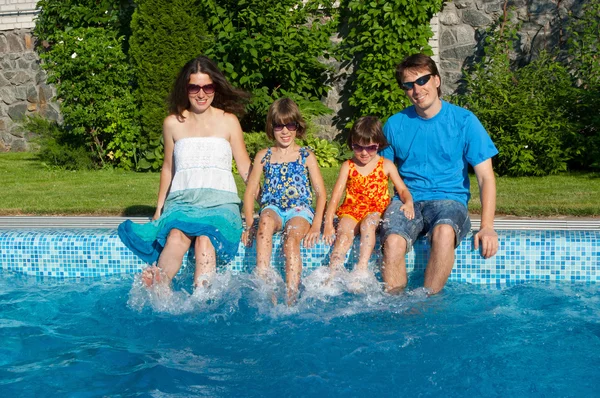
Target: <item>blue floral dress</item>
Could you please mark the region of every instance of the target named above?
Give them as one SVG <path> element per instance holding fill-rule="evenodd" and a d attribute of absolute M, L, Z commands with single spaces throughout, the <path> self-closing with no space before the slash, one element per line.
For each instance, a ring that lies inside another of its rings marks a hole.
<path fill-rule="evenodd" d="M 270 163 L 272 151 L 270 147 L 261 161 L 263 164 L 264 180 L 260 204 L 261 211 L 268 206 L 276 206 L 282 210 L 288 210 L 297 207 L 302 207 L 314 213 L 312 209 L 312 195 L 308 173 L 305 162 L 309 154 L 308 149 L 303 147 L 299 149 L 300 155 L 297 160 L 292 162 L 276 163 Z"/>

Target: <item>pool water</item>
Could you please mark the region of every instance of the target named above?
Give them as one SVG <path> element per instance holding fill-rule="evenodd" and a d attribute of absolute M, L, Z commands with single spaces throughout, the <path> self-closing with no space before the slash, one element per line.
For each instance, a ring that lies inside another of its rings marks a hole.
<path fill-rule="evenodd" d="M 343 283 L 324 288 L 318 272 L 306 280 L 306 287 L 298 304 L 292 308 L 271 302 L 271 293 L 248 275 L 221 274 L 208 292 L 190 295 L 191 276 L 179 278 L 172 296 L 163 291 L 149 292 L 142 288 L 136 275 L 84 281 L 40 279 L 0 271 L 0 397 L 27 396 L 205 396 L 216 397 L 347 396 L 535 396 L 578 397 L 600 395 L 600 297 L 597 284 L 535 283 L 494 288 L 450 282 L 442 293 L 430 298 L 417 287 L 398 297 L 385 296 L 373 281 L 363 283 L 361 293 L 349 293 Z"/>

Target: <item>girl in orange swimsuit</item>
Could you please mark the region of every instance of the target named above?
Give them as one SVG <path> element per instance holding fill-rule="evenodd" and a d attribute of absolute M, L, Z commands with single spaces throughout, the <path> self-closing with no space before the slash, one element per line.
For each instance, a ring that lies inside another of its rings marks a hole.
<path fill-rule="evenodd" d="M 410 220 L 414 217 L 413 199 L 392 161 L 379 156 L 378 152 L 388 145 L 382 130 L 382 124 L 376 117 L 368 116 L 359 119 L 354 125 L 348 139 L 348 144 L 354 152 L 353 158 L 343 163 L 326 210 L 324 232 L 323 236 L 326 243 L 334 245 L 330 259 L 330 270 L 332 274 L 343 267 L 347 253 L 351 246 L 356 235 L 361 234 L 359 260 L 354 270 L 356 272 L 367 272 L 368 262 L 375 245 L 376 231 L 382 215 L 390 201 L 388 182 L 390 178 L 404 205 L 400 208 Z M 333 223 L 335 213 L 339 219 L 336 232 Z M 345 199 L 342 205 L 337 207 L 345 191 Z"/>

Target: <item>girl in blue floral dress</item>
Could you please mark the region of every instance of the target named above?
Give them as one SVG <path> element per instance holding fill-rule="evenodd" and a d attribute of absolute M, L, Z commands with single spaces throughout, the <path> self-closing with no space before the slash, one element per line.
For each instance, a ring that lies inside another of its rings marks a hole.
<path fill-rule="evenodd" d="M 258 194 L 261 177 L 265 176 L 260 197 L 260 214 L 256 238 L 257 261 L 255 274 L 269 282 L 271 271 L 272 238 L 275 232 L 283 230 L 287 299 L 287 304 L 293 304 L 297 298 L 302 268 L 302 261 L 300 255 L 300 244 L 303 239 L 305 247 L 311 247 L 319 240 L 326 200 L 325 187 L 315 155 L 311 151 L 296 144 L 295 139 L 304 136 L 306 125 L 295 102 L 288 98 L 277 99 L 270 107 L 267 116 L 266 135 L 275 142 L 275 146 L 257 152 L 244 196 L 244 211 L 246 227 L 242 235 L 243 242 L 248 246 L 253 243 L 254 201 Z M 313 190 L 317 208 L 312 208 Z"/>

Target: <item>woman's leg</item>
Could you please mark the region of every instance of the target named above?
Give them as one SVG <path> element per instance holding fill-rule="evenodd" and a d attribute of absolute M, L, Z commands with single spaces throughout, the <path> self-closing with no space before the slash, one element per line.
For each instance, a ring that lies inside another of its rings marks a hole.
<path fill-rule="evenodd" d="M 329 269 L 333 273 L 343 268 L 347 252 L 353 244 L 354 238 L 357 232 L 357 221 L 351 217 L 344 217 L 340 218 L 337 226 L 336 237 L 330 259 Z"/>
<path fill-rule="evenodd" d="M 376 230 L 379 224 L 381 217 L 381 213 L 370 213 L 360 222 L 360 243 L 359 260 L 355 268 L 355 271 L 364 271 L 368 270 L 368 263 L 374 248 L 376 240 Z"/>
<path fill-rule="evenodd" d="M 147 267 L 142 274 L 142 279 L 146 286 L 151 286 L 155 283 L 160 282 L 165 282 L 169 284 L 173 278 L 178 272 L 181 267 L 183 261 L 183 257 L 191 245 L 191 238 L 178 229 L 172 229 L 169 233 L 165 246 L 160 255 L 158 262 L 158 266 Z M 162 275 L 164 275 L 166 280 L 162 281 Z"/>
<path fill-rule="evenodd" d="M 310 229 L 310 223 L 302 217 L 293 217 L 286 223 L 283 236 L 284 244 L 283 248 L 285 257 L 286 271 L 287 305 L 293 305 L 297 299 L 302 269 L 302 260 L 300 254 L 300 245 L 302 240 Z"/>
<path fill-rule="evenodd" d="M 268 281 L 268 277 L 271 272 L 271 266 L 272 244 L 273 234 L 281 229 L 281 218 L 272 210 L 266 209 L 260 214 L 258 229 L 256 236 L 256 250 L 257 254 L 256 261 L 256 274 L 265 281 Z"/>
<path fill-rule="evenodd" d="M 200 236 L 195 238 L 195 254 L 196 266 L 194 276 L 194 287 L 207 287 L 209 278 L 216 273 L 216 254 L 215 249 L 209 237 L 205 236 Z"/>

